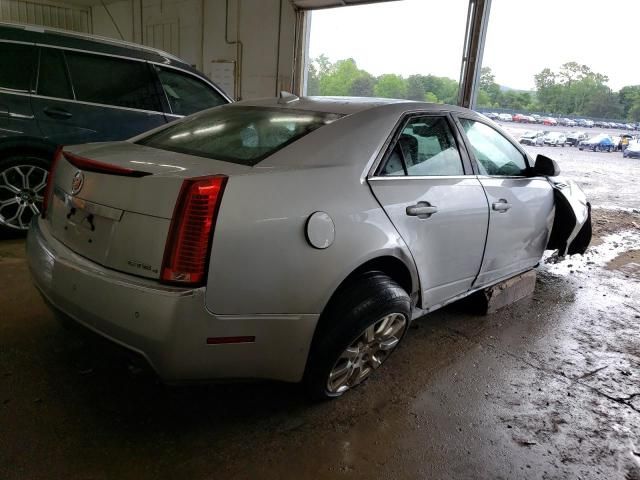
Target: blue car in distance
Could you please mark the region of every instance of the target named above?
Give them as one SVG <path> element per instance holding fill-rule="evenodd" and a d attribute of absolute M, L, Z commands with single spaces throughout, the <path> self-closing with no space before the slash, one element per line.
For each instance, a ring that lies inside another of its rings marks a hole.
<path fill-rule="evenodd" d="M 605 152 L 610 152 L 614 151 L 616 147 L 613 141 L 608 135 L 604 134 L 599 134 L 589 139 L 581 141 L 578 146 L 579 150 L 587 150 Z"/>

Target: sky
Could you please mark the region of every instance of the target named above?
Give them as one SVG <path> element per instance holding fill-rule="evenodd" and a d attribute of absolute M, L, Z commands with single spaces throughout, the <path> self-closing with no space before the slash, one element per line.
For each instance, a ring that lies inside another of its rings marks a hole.
<path fill-rule="evenodd" d="M 556 70 L 565 62 L 575 61 L 609 77 L 609 86 L 615 91 L 625 85 L 640 84 L 640 67 L 635 57 L 640 49 L 640 0 L 493 0 L 482 66 L 490 66 L 499 84 L 512 88 L 526 90 L 534 90 L 534 75 L 546 67 Z M 312 13 L 309 55 L 314 58 L 323 53 L 333 61 L 353 57 L 359 66 L 373 74 L 396 73 L 406 76 L 416 73 L 436 75 L 459 79 L 468 0 L 402 0 L 387 3 L 319 10 Z"/>

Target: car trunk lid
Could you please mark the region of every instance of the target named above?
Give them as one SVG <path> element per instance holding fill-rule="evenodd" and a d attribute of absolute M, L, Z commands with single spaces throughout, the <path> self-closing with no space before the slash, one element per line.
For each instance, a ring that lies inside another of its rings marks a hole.
<path fill-rule="evenodd" d="M 73 251 L 105 267 L 149 278 L 159 278 L 167 239 L 176 203 L 185 179 L 214 174 L 229 176 L 248 172 L 252 168 L 231 163 L 146 147 L 127 142 L 113 144 L 93 144 L 66 148 L 56 165 L 52 180 L 52 194 L 46 214 L 54 236 Z"/>

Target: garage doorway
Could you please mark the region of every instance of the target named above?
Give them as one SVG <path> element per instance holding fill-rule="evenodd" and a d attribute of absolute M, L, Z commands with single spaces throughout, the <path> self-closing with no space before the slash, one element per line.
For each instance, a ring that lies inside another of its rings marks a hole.
<path fill-rule="evenodd" d="M 427 2 L 420 0 L 404 0 L 396 2 L 390 2 L 317 10 L 311 13 L 306 69 L 305 95 L 335 95 L 400 98 L 438 103 L 457 103 L 458 84 L 469 2 L 465 0 L 455 0 Z"/>

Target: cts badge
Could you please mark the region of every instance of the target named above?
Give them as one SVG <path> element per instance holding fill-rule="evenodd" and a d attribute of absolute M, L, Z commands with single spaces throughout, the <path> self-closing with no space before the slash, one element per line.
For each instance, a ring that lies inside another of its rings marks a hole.
<path fill-rule="evenodd" d="M 74 175 L 72 179 L 71 186 L 71 194 L 74 195 L 78 194 L 81 190 L 83 186 L 84 182 L 84 175 L 82 171 L 77 171 Z"/>

